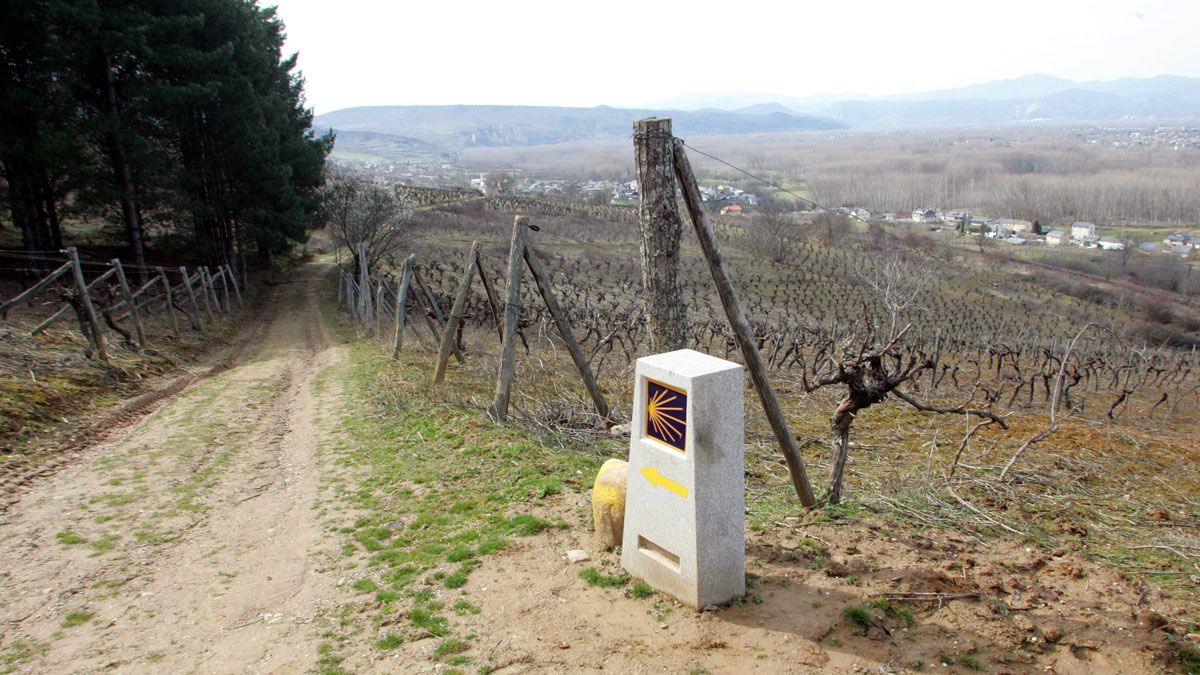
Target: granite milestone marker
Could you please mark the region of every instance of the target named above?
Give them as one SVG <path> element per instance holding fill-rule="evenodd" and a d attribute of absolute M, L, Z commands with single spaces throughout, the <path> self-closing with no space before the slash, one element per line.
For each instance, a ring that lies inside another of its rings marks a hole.
<path fill-rule="evenodd" d="M 742 365 L 690 350 L 681 350 L 642 358 L 637 361 L 621 566 L 655 588 L 697 608 L 724 603 L 744 593 L 744 417 Z"/>

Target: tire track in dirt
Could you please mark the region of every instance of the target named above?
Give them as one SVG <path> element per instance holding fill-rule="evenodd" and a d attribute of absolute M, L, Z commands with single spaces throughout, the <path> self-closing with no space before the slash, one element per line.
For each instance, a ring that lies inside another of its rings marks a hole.
<path fill-rule="evenodd" d="M 309 265 L 298 272 L 296 282 L 275 288 L 271 312 L 232 353 L 201 376 L 182 379 L 130 403 L 122 414 L 136 416 L 137 404 L 158 409 L 97 444 L 80 448 L 49 477 L 29 484 L 12 503 L 0 531 L 0 656 L 17 645 L 32 652 L 27 667 L 37 671 L 301 672 L 316 662 L 314 630 L 337 600 L 335 583 L 326 576 L 328 550 L 313 508 L 318 492 L 313 457 L 319 434 L 314 422 L 318 409 L 339 393 L 325 386 L 318 397 L 313 385 L 322 371 L 342 358 L 342 351 L 331 343 L 318 311 L 317 294 L 329 266 Z"/>

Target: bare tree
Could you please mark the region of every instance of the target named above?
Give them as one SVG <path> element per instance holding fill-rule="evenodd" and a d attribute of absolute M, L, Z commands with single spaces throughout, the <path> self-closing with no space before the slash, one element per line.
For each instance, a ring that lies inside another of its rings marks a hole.
<path fill-rule="evenodd" d="M 391 189 L 358 176 L 335 176 L 328 181 L 322 196 L 322 216 L 330 235 L 336 246 L 344 248 L 357 267 L 357 252 L 360 243 L 366 243 L 368 254 L 367 263 L 368 269 L 374 269 L 379 261 L 394 258 L 404 230 L 405 223 L 399 201 Z"/>
<path fill-rule="evenodd" d="M 846 215 L 829 211 L 822 211 L 813 218 L 813 226 L 827 245 L 836 245 L 845 239 L 853 229 L 852 223 Z"/>
<path fill-rule="evenodd" d="M 792 256 L 799 240 L 799 229 L 793 215 L 777 202 L 771 201 L 762 205 L 752 216 L 748 227 L 749 245 L 751 252 L 777 263 L 785 262 Z"/>
<path fill-rule="evenodd" d="M 890 326 L 886 336 L 887 340 L 895 337 L 900 316 L 906 311 L 920 308 L 920 299 L 932 282 L 935 276 L 932 265 L 920 265 L 903 251 L 894 251 L 880 259 L 869 270 L 855 272 L 858 279 L 871 290 L 890 317 Z"/>
<path fill-rule="evenodd" d="M 834 504 L 839 503 L 846 463 L 848 458 L 850 433 L 853 422 L 861 411 L 894 396 L 923 412 L 970 415 L 987 419 L 1007 429 L 1008 425 L 1004 419 L 988 410 L 968 408 L 965 403 L 955 407 L 935 406 L 921 401 L 899 388 L 904 384 L 915 379 L 925 370 L 933 367 L 933 359 L 916 346 L 900 344 L 911 325 L 905 327 L 881 345 L 875 339 L 874 323 L 868 314 L 864 321 L 865 330 L 861 342 L 849 337 L 840 347 L 841 357 L 829 357 L 823 362 L 831 366 L 829 374 L 817 374 L 820 362 L 815 359 L 812 368 L 806 363 L 802 363 L 802 386 L 809 393 L 828 386 L 844 386 L 847 390 L 830 421 L 830 444 L 832 456 L 828 502 Z"/>

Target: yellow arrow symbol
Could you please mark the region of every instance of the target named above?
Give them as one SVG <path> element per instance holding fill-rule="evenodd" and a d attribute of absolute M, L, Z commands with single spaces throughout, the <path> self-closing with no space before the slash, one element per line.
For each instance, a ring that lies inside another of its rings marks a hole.
<path fill-rule="evenodd" d="M 684 498 L 688 497 L 688 488 L 662 475 L 657 468 L 649 467 L 639 470 L 652 485 L 664 487 Z"/>

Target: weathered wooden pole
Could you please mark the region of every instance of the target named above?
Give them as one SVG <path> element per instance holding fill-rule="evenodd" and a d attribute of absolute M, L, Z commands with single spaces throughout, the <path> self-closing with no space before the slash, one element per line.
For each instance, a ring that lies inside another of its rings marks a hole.
<path fill-rule="evenodd" d="M 443 329 L 434 375 L 434 384 L 440 383 L 444 380 L 446 367 L 451 349 L 454 345 L 457 330 L 463 321 L 465 309 L 473 277 L 477 268 L 479 242 L 474 240 L 468 253 L 466 267 L 446 324 Z"/>
<path fill-rule="evenodd" d="M 512 380 L 514 376 L 515 360 L 515 351 L 520 310 L 520 286 L 525 244 L 525 231 L 528 226 L 528 219 L 524 216 L 516 216 L 510 245 L 508 273 L 505 292 L 504 323 L 500 364 L 494 400 L 489 410 L 492 417 L 501 422 L 506 421 L 508 412 Z"/>
<path fill-rule="evenodd" d="M 225 311 L 222 307 L 219 295 L 216 286 L 216 280 L 211 270 L 206 266 L 203 269 L 206 285 L 211 297 L 213 304 L 219 314 Z"/>
<path fill-rule="evenodd" d="M 196 276 L 199 281 L 199 289 L 204 301 L 205 311 L 210 325 L 215 323 L 215 318 L 212 309 L 212 304 L 207 285 L 207 280 L 204 267 L 200 267 Z"/>
<path fill-rule="evenodd" d="M 177 319 L 175 315 L 175 308 L 173 302 L 172 289 L 164 269 L 160 266 L 155 268 L 163 288 L 165 302 L 165 306 L 171 322 L 173 335 L 177 337 L 180 335 Z"/>
<path fill-rule="evenodd" d="M 61 276 L 71 271 L 73 266 L 72 262 L 68 261 L 45 277 L 18 295 L 0 305 L 0 318 L 5 318 L 9 309 L 17 305 L 23 301 L 31 297 L 52 283 Z"/>
<path fill-rule="evenodd" d="M 146 349 L 146 339 L 136 299 L 131 292 L 121 261 L 115 258 L 110 261 L 116 272 L 119 289 L 135 328 L 136 341 L 139 349 Z"/>
<path fill-rule="evenodd" d="M 816 506 L 816 502 L 799 450 L 788 426 L 770 381 L 757 346 L 753 331 L 740 306 L 734 287 L 724 266 L 717 239 L 707 215 L 701 208 L 702 202 L 696 180 L 686 154 L 686 145 L 676 138 L 673 142 L 674 154 L 674 166 L 693 225 L 707 261 L 728 319 L 734 332 L 768 420 L 785 458 L 794 487 L 801 502 L 806 507 Z"/>
<path fill-rule="evenodd" d="M 415 261 L 415 254 L 411 254 L 404 262 L 401 277 L 397 291 L 394 324 L 394 336 L 393 347 L 391 356 L 392 360 L 398 360 L 402 346 L 404 325 L 405 325 L 407 297 L 412 278 L 412 268 Z"/>
<path fill-rule="evenodd" d="M 682 223 L 677 204 L 671 119 L 648 118 L 634 122 L 634 143 L 640 201 L 639 213 L 643 291 L 651 350 L 655 352 L 673 351 L 687 347 L 686 309 L 684 304 L 680 274 L 680 245 Z"/>
<path fill-rule="evenodd" d="M 243 308 L 243 302 L 240 293 L 239 283 L 229 264 L 226 264 L 225 269 L 228 273 L 228 277 L 232 282 L 232 286 L 239 309 Z"/>
<path fill-rule="evenodd" d="M 224 306 L 224 310 L 226 314 L 231 312 L 231 306 L 229 288 L 228 276 L 223 265 L 217 268 L 219 274 L 219 278 L 221 282 L 222 290 L 221 296 Z"/>
<path fill-rule="evenodd" d="M 382 331 L 382 323 L 384 311 L 384 292 L 385 288 L 382 274 L 376 282 L 376 289 L 374 307 L 373 336 L 378 336 Z"/>
<path fill-rule="evenodd" d="M 201 321 L 199 308 L 194 289 L 192 285 L 192 279 L 189 275 L 186 266 L 181 266 L 179 270 L 183 278 L 183 283 L 185 287 L 192 311 L 191 314 L 191 321 L 193 329 L 197 331 L 202 331 L 203 327 Z"/>
<path fill-rule="evenodd" d="M 91 300 L 87 285 L 84 278 L 81 264 L 77 249 L 73 246 L 66 250 L 72 266 L 72 273 L 81 304 L 84 310 L 85 316 L 96 354 L 100 360 L 107 362 L 108 358 L 104 340 L 94 306 Z"/>
<path fill-rule="evenodd" d="M 424 302 L 428 310 L 426 317 L 431 329 L 435 342 L 440 345 L 441 337 L 446 321 L 441 305 L 432 291 L 429 285 L 425 282 L 414 264 L 412 269 L 413 281 L 421 292 L 416 294 L 419 302 Z M 456 343 L 452 349 L 459 363 L 464 363 L 465 361 Z M 436 321 L 436 328 L 433 326 Z"/>
<path fill-rule="evenodd" d="M 481 255 L 477 251 L 476 260 L 478 272 L 486 293 L 494 323 L 498 333 L 498 337 L 503 338 L 503 326 L 502 315 L 495 291 L 486 269 L 482 263 Z"/>
<path fill-rule="evenodd" d="M 432 312 L 438 323 L 439 327 L 444 326 L 446 320 L 440 302 L 433 293 L 430 286 L 424 280 L 418 270 L 414 267 L 413 271 L 414 277 L 414 281 L 425 297 Z"/>
<path fill-rule="evenodd" d="M 524 256 L 540 293 L 579 372 L 600 416 L 607 419 L 609 415 L 609 407 L 602 392 L 595 379 L 589 365 L 571 331 L 570 325 L 558 303 L 548 275 L 531 245 L 525 245 Z"/>
<path fill-rule="evenodd" d="M 371 315 L 370 279 L 368 269 L 368 257 L 367 246 L 365 242 L 360 242 L 358 249 L 359 273 L 359 306 L 358 311 L 360 323 L 366 326 Z"/>

